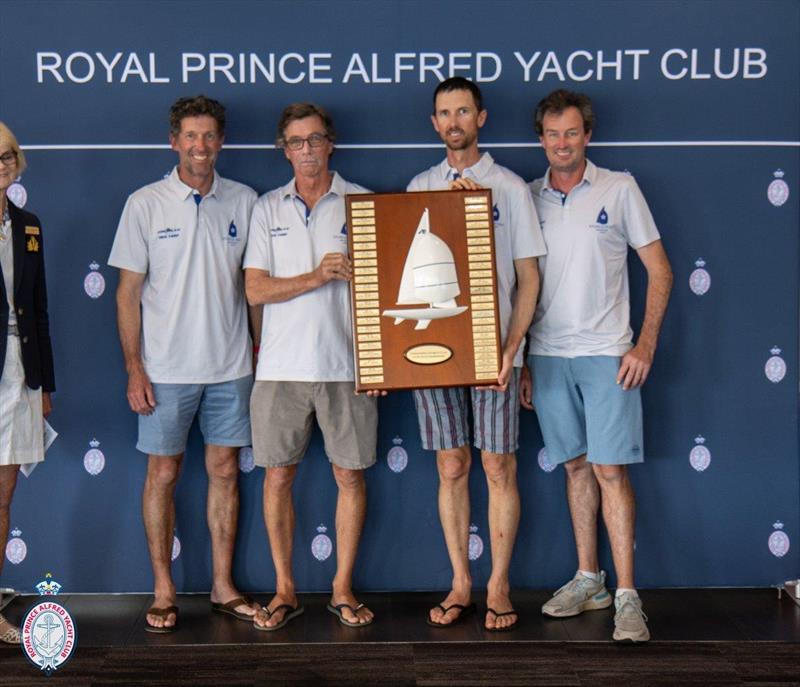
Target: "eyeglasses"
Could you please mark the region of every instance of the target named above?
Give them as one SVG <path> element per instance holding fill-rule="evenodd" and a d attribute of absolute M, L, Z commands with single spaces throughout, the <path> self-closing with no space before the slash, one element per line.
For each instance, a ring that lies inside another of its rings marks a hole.
<path fill-rule="evenodd" d="M 285 147 L 295 151 L 301 150 L 306 142 L 312 148 L 318 148 L 324 145 L 329 139 L 327 135 L 318 133 L 313 133 L 306 138 L 298 137 L 293 137 L 285 140 L 284 145 Z"/>
<path fill-rule="evenodd" d="M 17 161 L 17 154 L 15 151 L 11 151 L 0 155 L 0 163 L 7 167 L 11 167 L 15 165 Z"/>

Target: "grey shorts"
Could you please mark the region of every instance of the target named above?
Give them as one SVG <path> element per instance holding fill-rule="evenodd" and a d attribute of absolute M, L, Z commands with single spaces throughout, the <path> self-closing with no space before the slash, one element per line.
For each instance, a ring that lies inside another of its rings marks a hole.
<path fill-rule="evenodd" d="M 250 403 L 254 458 L 256 465 L 267 468 L 294 465 L 301 461 L 306 451 L 312 432 L 315 415 L 322 432 L 325 450 L 330 462 L 342 468 L 357 470 L 368 468 L 376 462 L 377 430 L 377 400 L 363 394 L 355 395 L 353 382 L 321 382 L 255 381 Z"/>
<path fill-rule="evenodd" d="M 414 397 L 423 448 L 427 450 L 439 450 L 456 448 L 469 444 L 468 404 L 471 400 L 476 448 L 497 454 L 514 453 L 518 449 L 519 387 L 521 368 L 514 368 L 506 392 L 459 387 L 415 390 Z"/>

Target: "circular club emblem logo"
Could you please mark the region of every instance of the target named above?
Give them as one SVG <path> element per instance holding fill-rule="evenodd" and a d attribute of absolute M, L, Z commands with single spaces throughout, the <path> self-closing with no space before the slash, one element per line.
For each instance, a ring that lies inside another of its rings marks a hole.
<path fill-rule="evenodd" d="M 91 271 L 85 276 L 84 283 L 84 289 L 87 295 L 92 298 L 95 299 L 99 298 L 105 291 L 105 279 L 99 271 L 99 264 L 94 261 L 89 266 Z"/>
<path fill-rule="evenodd" d="M 252 447 L 242 447 L 239 452 L 239 468 L 241 472 L 246 473 L 252 472 L 255 466 L 253 450 Z"/>
<path fill-rule="evenodd" d="M 538 454 L 538 463 L 540 467 L 544 472 L 549 473 L 555 470 L 556 464 L 551 461 L 547 452 L 546 447 L 543 447 Z"/>
<path fill-rule="evenodd" d="M 779 169 L 773 173 L 774 179 L 769 185 L 767 191 L 767 196 L 769 201 L 773 206 L 778 207 L 782 206 L 788 199 L 789 195 L 789 187 L 783 179 L 785 173 Z"/>
<path fill-rule="evenodd" d="M 386 459 L 388 466 L 392 472 L 399 473 L 406 469 L 408 462 L 408 455 L 405 449 L 401 445 L 403 440 L 396 436 L 393 440 L 394 446 L 388 450 Z"/>
<path fill-rule="evenodd" d="M 94 438 L 89 443 L 91 448 L 85 453 L 83 462 L 86 472 L 93 476 L 95 476 L 102 472 L 105 466 L 105 455 L 99 450 L 100 442 Z"/>
<path fill-rule="evenodd" d="M 24 540 L 20 539 L 22 532 L 17 528 L 11 531 L 12 537 L 7 543 L 5 550 L 5 554 L 10 563 L 17 565 L 23 562 L 27 554 L 27 546 Z"/>
<path fill-rule="evenodd" d="M 25 187 L 17 181 L 9 186 L 6 192 L 7 196 L 18 208 L 22 208 L 26 205 L 28 196 Z"/>
<path fill-rule="evenodd" d="M 326 535 L 327 529 L 324 525 L 321 525 L 316 528 L 318 533 L 313 539 L 311 543 L 311 551 L 313 556 L 319 561 L 324 561 L 329 558 L 332 552 L 333 546 L 331 539 Z"/>
<path fill-rule="evenodd" d="M 706 264 L 704 260 L 701 258 L 695 262 L 696 269 L 691 274 L 689 280 L 689 285 L 692 292 L 699 296 L 708 292 L 711 284 L 711 278 L 709 272 L 703 268 Z"/>
<path fill-rule="evenodd" d="M 468 558 L 472 561 L 477 560 L 482 554 L 484 549 L 484 545 L 481 537 L 477 534 L 478 528 L 474 524 L 470 526 L 470 533 L 468 543 Z"/>
<path fill-rule="evenodd" d="M 780 357 L 781 349 L 777 347 L 773 347 L 770 351 L 772 355 L 767 361 L 764 368 L 765 374 L 768 380 L 774 383 L 779 383 L 784 377 L 787 370 L 785 361 Z"/>
<path fill-rule="evenodd" d="M 29 610 L 22 623 L 22 648 L 28 660 L 49 675 L 70 658 L 75 649 L 77 637 L 74 622 L 68 611 L 60 604 L 47 598 L 36 604 Z"/>
<path fill-rule="evenodd" d="M 783 530 L 784 524 L 779 521 L 773 524 L 774 529 L 768 540 L 768 546 L 771 553 L 775 556 L 779 558 L 783 557 L 789 550 L 790 546 L 790 542 L 789 538 Z"/>
<path fill-rule="evenodd" d="M 177 535 L 174 535 L 171 556 L 171 560 L 174 561 L 180 556 L 181 552 L 181 543 Z"/>
<path fill-rule="evenodd" d="M 690 464 L 696 471 L 700 472 L 704 471 L 709 467 L 711 460 L 711 453 L 705 445 L 705 437 L 699 436 L 695 438 L 695 445 L 690 452 L 689 459 Z"/>

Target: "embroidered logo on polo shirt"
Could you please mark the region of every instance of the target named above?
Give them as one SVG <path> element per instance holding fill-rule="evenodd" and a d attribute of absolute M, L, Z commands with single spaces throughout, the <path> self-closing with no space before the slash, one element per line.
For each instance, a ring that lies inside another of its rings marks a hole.
<path fill-rule="evenodd" d="M 180 236 L 182 229 L 180 228 L 173 228 L 167 227 L 157 231 L 157 238 L 160 240 L 176 238 Z"/>
<path fill-rule="evenodd" d="M 237 245 L 240 241 L 237 228 L 233 220 L 232 220 L 228 228 L 227 234 L 224 238 L 227 245 L 232 246 Z"/>
<path fill-rule="evenodd" d="M 497 204 L 494 204 L 493 209 L 493 219 L 495 223 L 499 222 L 500 220 L 500 212 Z"/>
<path fill-rule="evenodd" d="M 603 234 L 607 232 L 610 227 L 609 224 L 609 217 L 605 207 L 602 207 L 596 219 L 595 223 L 589 226 L 594 229 L 599 233 Z"/>
<path fill-rule="evenodd" d="M 274 227 L 270 229 L 270 233 L 272 237 L 282 237 L 287 235 L 289 231 L 289 227 Z"/>

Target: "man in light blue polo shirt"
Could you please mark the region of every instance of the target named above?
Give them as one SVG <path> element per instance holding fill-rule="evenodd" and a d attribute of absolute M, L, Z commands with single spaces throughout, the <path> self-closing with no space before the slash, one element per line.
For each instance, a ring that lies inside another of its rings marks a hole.
<path fill-rule="evenodd" d="M 220 102 L 201 96 L 179 99 L 170 110 L 170 141 L 180 160 L 170 176 L 135 191 L 126 201 L 108 263 L 120 269 L 117 303 L 118 328 L 128 376 L 127 399 L 132 410 L 139 415 L 138 450 L 149 455 L 143 498 L 143 516 L 154 577 L 154 602 L 146 614 L 145 631 L 157 633 L 173 632 L 179 624 L 176 591 L 170 568 L 175 522 L 174 493 L 192 421 L 197 416 L 205 444 L 205 463 L 208 476 L 207 510 L 213 560 L 212 609 L 249 622 L 258 608 L 235 589 L 231 574 L 238 510 L 238 448 L 251 444 L 248 403 L 252 380 L 252 354 L 242 264 L 255 192 L 245 185 L 218 176 L 214 167 L 224 139 L 225 111 Z"/>
<path fill-rule="evenodd" d="M 538 103 L 535 116 L 536 129 L 550 165 L 544 177 L 533 182 L 531 188 L 547 246 L 547 255 L 538 261 L 542 279 L 541 296 L 529 334 L 531 380 L 524 372 L 520 397 L 525 408 L 535 406 L 550 460 L 565 464 L 568 496 L 578 555 L 578 572 L 541 609 L 546 616 L 569 617 L 587 610 L 607 608 L 613 603 L 598 565 L 596 524 L 600 505 L 610 539 L 617 580 L 614 640 L 644 642 L 650 637 L 634 582 L 634 544 L 635 500 L 626 465 L 643 461 L 642 412 L 639 390 L 650 370 L 672 283 L 672 273 L 653 219 L 635 180 L 629 175 L 598 168 L 584 157 L 594 120 L 590 99 L 581 94 L 557 90 Z M 634 249 L 645 266 L 648 280 L 644 322 L 635 345 L 629 321 L 628 246 Z"/>

